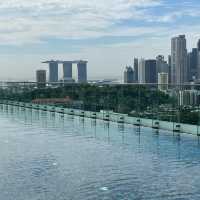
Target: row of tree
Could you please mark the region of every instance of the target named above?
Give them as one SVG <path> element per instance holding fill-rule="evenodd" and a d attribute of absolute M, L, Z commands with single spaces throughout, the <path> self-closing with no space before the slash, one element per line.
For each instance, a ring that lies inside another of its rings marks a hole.
<path fill-rule="evenodd" d="M 71 98 L 72 102 L 63 106 L 77 107 L 83 109 L 93 111 L 107 110 L 111 110 L 115 112 L 127 114 L 137 116 L 152 118 L 161 117 L 166 120 L 170 121 L 171 120 L 195 124 L 199 122 L 198 113 L 183 110 L 178 106 L 177 99 L 173 98 L 166 94 L 151 86 L 131 85 L 102 85 L 102 86 L 86 84 L 81 85 L 77 84 L 73 84 L 62 87 L 53 88 L 35 89 L 31 89 L 25 88 L 19 92 L 8 89 L 0 90 L 0 98 L 4 99 L 27 102 L 30 102 L 35 99 L 42 98 L 64 98 L 67 96 Z M 170 105 L 175 110 L 167 113 L 160 114 L 160 106 L 164 106 Z"/>

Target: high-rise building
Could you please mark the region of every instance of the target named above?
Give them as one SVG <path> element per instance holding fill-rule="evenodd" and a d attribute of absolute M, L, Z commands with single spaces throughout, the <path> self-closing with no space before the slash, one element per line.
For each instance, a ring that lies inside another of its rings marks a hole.
<path fill-rule="evenodd" d="M 168 89 L 169 80 L 168 79 L 168 73 L 160 72 L 162 73 L 158 73 L 158 89 L 162 91 L 167 91 Z"/>
<path fill-rule="evenodd" d="M 197 45 L 197 48 L 199 52 L 200 50 L 200 40 L 199 38 Z"/>
<path fill-rule="evenodd" d="M 139 62 L 138 64 L 138 58 L 134 58 L 134 82 L 137 83 L 138 83 L 138 66 Z"/>
<path fill-rule="evenodd" d="M 42 88 L 46 86 L 46 70 L 37 70 L 36 73 L 36 80 L 38 88 Z"/>
<path fill-rule="evenodd" d="M 198 50 L 197 48 L 193 48 L 191 53 L 190 51 L 188 54 L 187 63 L 188 61 L 188 79 L 189 81 L 193 81 L 197 79 L 198 77 Z"/>
<path fill-rule="evenodd" d="M 78 83 L 87 83 L 87 61 L 80 61 L 77 63 L 78 73 Z"/>
<path fill-rule="evenodd" d="M 158 55 L 156 58 L 156 62 L 157 72 L 160 73 L 164 72 L 167 73 L 169 72 L 169 66 L 165 60 L 164 61 L 164 56 L 162 55 Z"/>
<path fill-rule="evenodd" d="M 168 80 L 170 84 L 171 82 L 171 55 L 168 55 L 168 69 L 169 67 Z"/>
<path fill-rule="evenodd" d="M 158 55 L 156 58 L 156 62 L 157 76 L 158 78 L 158 73 L 168 73 L 169 75 L 169 66 L 165 60 L 164 61 L 164 56 L 162 55 Z"/>
<path fill-rule="evenodd" d="M 50 62 L 49 63 L 49 82 L 54 83 L 58 82 L 58 62 L 54 61 Z"/>
<path fill-rule="evenodd" d="M 138 70 L 138 82 L 142 84 L 145 83 L 145 59 L 141 58 L 139 61 Z"/>
<path fill-rule="evenodd" d="M 72 62 L 70 61 L 67 61 L 63 62 L 63 79 L 72 79 Z"/>
<path fill-rule="evenodd" d="M 145 60 L 145 83 L 157 83 L 157 73 L 156 64 L 156 60 L 152 59 L 148 59 L 150 60 Z"/>
<path fill-rule="evenodd" d="M 197 79 L 200 80 L 200 40 L 199 38 L 197 45 Z"/>
<path fill-rule="evenodd" d="M 74 83 L 75 81 L 72 77 L 72 66 L 73 62 L 71 61 L 64 61 L 63 64 L 63 83 Z"/>
<path fill-rule="evenodd" d="M 187 55 L 186 40 L 185 35 L 179 35 L 179 36 L 172 38 L 171 43 L 171 83 L 179 85 L 184 83 L 188 81 L 187 79 L 188 75 L 187 62 Z"/>
<path fill-rule="evenodd" d="M 131 66 L 127 66 L 125 69 L 124 74 L 124 83 L 133 83 L 134 81 L 134 72 L 132 67 Z"/>

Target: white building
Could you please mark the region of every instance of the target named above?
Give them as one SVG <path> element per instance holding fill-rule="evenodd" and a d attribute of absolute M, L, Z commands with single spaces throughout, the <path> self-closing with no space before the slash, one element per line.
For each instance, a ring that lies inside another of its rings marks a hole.
<path fill-rule="evenodd" d="M 186 105 L 194 106 L 199 104 L 199 98 L 200 94 L 198 90 L 192 89 L 194 90 L 185 90 L 179 91 L 179 103 L 181 106 Z"/>
<path fill-rule="evenodd" d="M 167 91 L 168 90 L 168 86 L 169 82 L 168 73 L 160 72 L 162 73 L 158 73 L 158 89 L 162 91 Z"/>
<path fill-rule="evenodd" d="M 145 59 L 141 58 L 139 61 L 138 72 L 138 82 L 142 84 L 145 83 Z"/>

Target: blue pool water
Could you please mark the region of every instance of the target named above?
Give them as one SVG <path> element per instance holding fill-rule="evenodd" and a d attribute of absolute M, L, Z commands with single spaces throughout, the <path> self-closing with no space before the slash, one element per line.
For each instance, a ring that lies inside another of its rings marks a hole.
<path fill-rule="evenodd" d="M 140 130 L 130 125 L 119 125 L 116 123 L 109 123 L 98 120 L 86 119 L 59 114 L 53 114 L 48 112 L 31 110 L 27 109 L 25 111 L 20 108 L 3 106 L 0 110 L 0 200 L 97 200 L 127 200 L 158 199 L 162 200 L 167 199 L 178 199 L 183 200 L 194 199 L 200 199 L 200 145 L 196 136 L 182 135 L 179 137 L 169 132 L 163 131 L 158 134 L 149 128 L 142 128 Z"/>

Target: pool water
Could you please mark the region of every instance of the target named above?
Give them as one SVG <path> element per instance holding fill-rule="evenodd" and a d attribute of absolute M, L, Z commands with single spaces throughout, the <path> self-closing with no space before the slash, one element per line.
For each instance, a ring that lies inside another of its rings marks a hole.
<path fill-rule="evenodd" d="M 28 109 L 24 110 L 20 108 L 9 106 L 0 107 L 0 200 L 99 200 L 114 200 L 171 199 L 178 199 L 183 200 L 194 199 L 200 199 L 200 143 L 197 136 L 182 134 L 179 136 L 170 132 L 164 131 L 156 132 L 149 128 L 137 128 L 131 125 L 125 125 L 78 117 Z"/>

